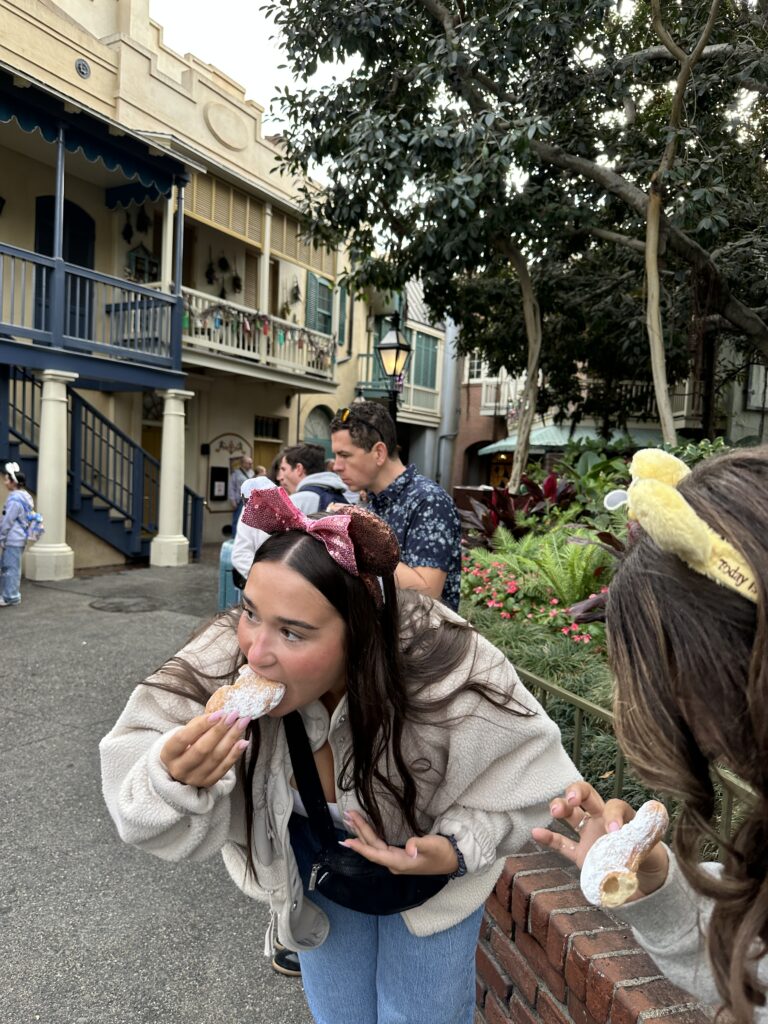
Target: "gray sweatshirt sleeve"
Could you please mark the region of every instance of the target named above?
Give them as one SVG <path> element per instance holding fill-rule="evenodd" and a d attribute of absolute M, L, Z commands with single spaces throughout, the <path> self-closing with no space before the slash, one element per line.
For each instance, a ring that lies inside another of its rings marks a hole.
<path fill-rule="evenodd" d="M 231 794 L 237 781 L 234 767 L 213 786 L 205 789 L 179 783 L 172 778 L 160 759 L 160 752 L 170 736 L 204 710 L 199 702 L 153 686 L 141 685 L 134 690 L 116 724 L 100 743 L 103 796 L 122 840 L 167 860 L 202 860 L 218 852 L 230 837 Z M 218 678 L 232 670 L 237 643 L 233 619 L 223 615 L 193 640 L 178 654 L 192 667 Z M 162 669 L 148 681 L 171 681 Z"/>
<path fill-rule="evenodd" d="M 669 873 L 666 881 L 662 887 L 650 895 L 611 911 L 612 915 L 631 927 L 636 938 L 668 978 L 705 1004 L 720 1005 L 721 1001 L 716 988 L 707 952 L 706 935 L 712 910 L 712 901 L 695 892 L 684 877 L 673 853 L 669 851 Z M 764 1008 L 756 1010 L 755 1024 L 767 1024 L 768 1010 Z M 713 874 L 721 873 L 721 865 L 708 863 L 701 866 Z M 763 959 L 758 970 L 760 979 L 765 980 L 768 963 Z"/>

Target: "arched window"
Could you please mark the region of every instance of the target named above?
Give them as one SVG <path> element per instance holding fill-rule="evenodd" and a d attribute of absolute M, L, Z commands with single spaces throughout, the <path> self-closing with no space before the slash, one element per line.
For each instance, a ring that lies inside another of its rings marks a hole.
<path fill-rule="evenodd" d="M 325 450 L 327 459 L 333 456 L 331 444 L 330 424 L 332 417 L 331 411 L 324 407 L 320 406 L 313 409 L 306 418 L 304 429 L 304 442 L 321 445 Z"/>

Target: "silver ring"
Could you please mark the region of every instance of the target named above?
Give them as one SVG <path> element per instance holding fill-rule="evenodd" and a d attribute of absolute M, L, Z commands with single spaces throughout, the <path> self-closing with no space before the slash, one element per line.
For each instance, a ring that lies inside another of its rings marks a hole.
<path fill-rule="evenodd" d="M 585 812 L 582 818 L 579 823 L 575 827 L 575 831 L 580 834 L 586 824 L 590 820 L 591 816 L 590 812 Z"/>

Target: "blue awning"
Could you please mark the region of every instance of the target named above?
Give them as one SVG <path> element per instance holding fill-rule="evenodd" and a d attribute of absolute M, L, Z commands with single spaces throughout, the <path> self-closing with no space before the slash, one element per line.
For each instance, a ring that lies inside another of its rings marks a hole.
<path fill-rule="evenodd" d="M 65 110 L 63 100 L 35 85 L 23 88 L 15 85 L 10 74 L 0 72 L 0 123 L 16 122 L 23 131 L 30 133 L 37 131 L 48 143 L 55 143 L 60 126 L 64 129 L 64 147 L 71 152 L 80 151 L 91 162 L 101 161 L 109 171 L 119 171 L 134 184 L 129 194 L 122 194 L 119 188 L 107 190 L 107 204 L 112 206 L 170 195 L 175 179 L 187 180 L 184 164 L 169 155 L 150 155 L 148 144 L 128 131 L 118 138 L 110 133 L 111 124 L 92 112 L 69 113 Z"/>
<path fill-rule="evenodd" d="M 600 436 L 596 427 L 577 426 L 572 433 L 569 425 L 553 425 L 531 429 L 529 444 L 529 454 L 543 454 L 548 450 L 565 448 L 570 440 L 597 440 Z M 663 438 L 660 429 L 650 428 L 633 428 L 625 432 L 619 431 L 612 432 L 610 440 L 615 441 L 623 438 L 632 441 L 639 447 L 654 447 L 662 444 Z M 478 455 L 492 455 L 497 453 L 514 451 L 517 446 L 517 435 L 512 435 L 478 450 Z"/>

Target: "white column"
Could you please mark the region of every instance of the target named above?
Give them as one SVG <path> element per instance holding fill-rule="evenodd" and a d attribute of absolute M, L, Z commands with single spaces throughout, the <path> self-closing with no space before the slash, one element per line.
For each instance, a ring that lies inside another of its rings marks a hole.
<path fill-rule="evenodd" d="M 158 534 L 152 539 L 150 547 L 150 564 L 154 566 L 178 566 L 188 564 L 189 540 L 182 534 L 185 451 L 185 416 L 184 403 L 194 396 L 194 392 L 175 389 L 159 392 L 164 399 L 159 495 Z"/>
<path fill-rule="evenodd" d="M 174 186 L 170 195 L 164 202 L 161 244 L 160 276 L 162 290 L 167 293 L 171 291 L 171 284 L 173 277 L 174 222 L 176 188 Z"/>
<path fill-rule="evenodd" d="M 78 373 L 50 370 L 44 370 L 41 376 L 43 384 L 42 389 L 36 508 L 42 514 L 46 531 L 43 537 L 29 549 L 24 558 L 24 574 L 29 579 L 42 581 L 68 579 L 74 577 L 74 552 L 66 542 L 67 498 L 67 444 L 68 432 L 66 387 L 78 378 Z"/>
<path fill-rule="evenodd" d="M 262 244 L 259 273 L 259 293 L 258 297 L 259 311 L 265 314 L 269 312 L 269 279 L 271 244 L 272 207 L 270 203 L 265 203 L 264 210 L 262 236 Z"/>

